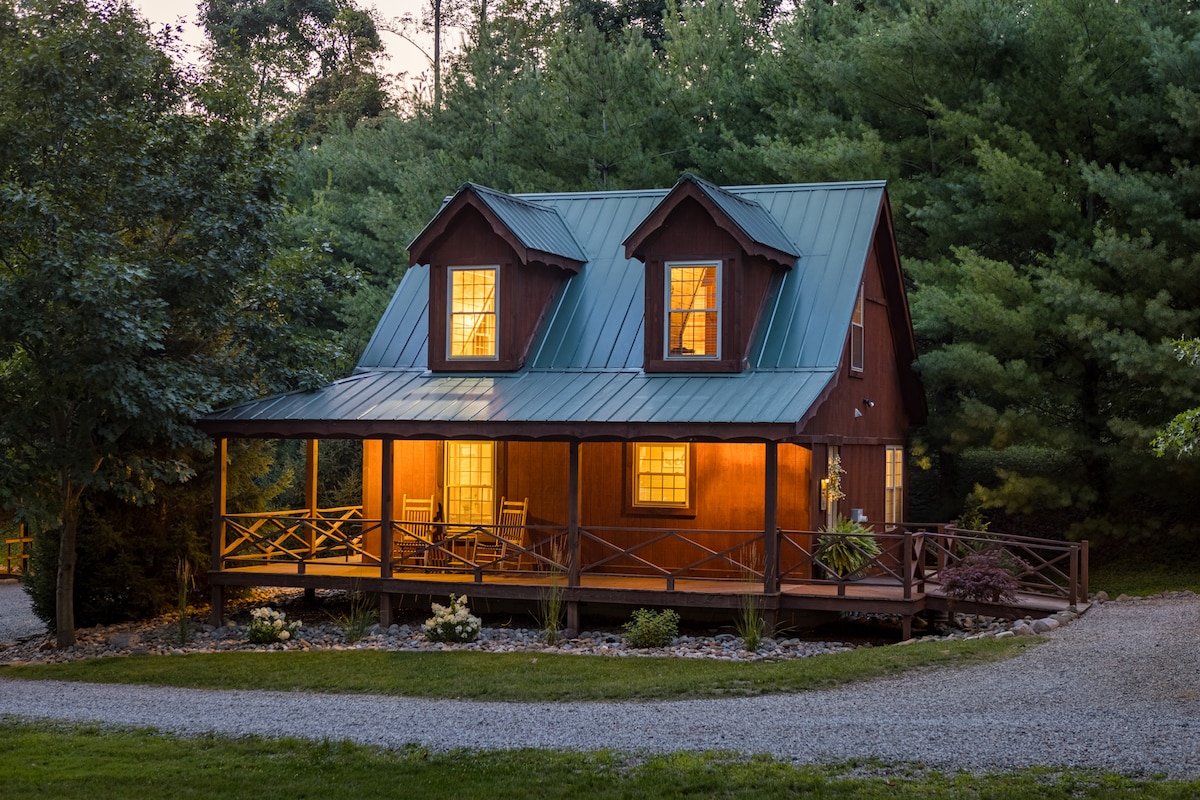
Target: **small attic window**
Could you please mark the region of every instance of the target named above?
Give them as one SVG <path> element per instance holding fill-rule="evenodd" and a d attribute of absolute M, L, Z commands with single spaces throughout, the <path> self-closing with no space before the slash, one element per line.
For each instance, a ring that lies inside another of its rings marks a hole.
<path fill-rule="evenodd" d="M 720 262 L 677 262 L 667 264 L 666 275 L 667 314 L 665 336 L 666 343 L 664 357 L 668 359 L 720 359 Z"/>
<path fill-rule="evenodd" d="M 497 334 L 497 279 L 498 267 L 472 268 L 451 267 L 448 271 L 448 291 L 450 312 L 448 316 L 448 358 L 453 359 L 498 359 Z"/>
<path fill-rule="evenodd" d="M 850 340 L 850 369 L 852 373 L 861 374 L 864 370 L 865 342 L 864 315 L 864 290 L 861 285 L 856 299 L 851 323 Z"/>

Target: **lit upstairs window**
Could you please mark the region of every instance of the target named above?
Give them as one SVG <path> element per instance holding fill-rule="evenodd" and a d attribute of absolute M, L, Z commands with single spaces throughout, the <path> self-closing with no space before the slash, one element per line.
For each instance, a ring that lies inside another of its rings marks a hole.
<path fill-rule="evenodd" d="M 450 359 L 498 359 L 497 334 L 497 267 L 482 268 L 450 268 L 449 273 L 449 321 L 448 354 Z"/>
<path fill-rule="evenodd" d="M 715 359 L 720 358 L 719 321 L 719 297 L 720 263 L 667 264 L 666 277 L 667 284 L 666 359 L 694 358 Z"/>

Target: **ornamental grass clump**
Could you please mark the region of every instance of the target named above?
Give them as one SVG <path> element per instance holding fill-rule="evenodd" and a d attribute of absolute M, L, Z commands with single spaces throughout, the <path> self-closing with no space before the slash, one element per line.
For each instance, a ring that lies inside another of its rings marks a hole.
<path fill-rule="evenodd" d="M 434 642 L 465 643 L 473 642 L 477 638 L 482 626 L 481 618 L 470 614 L 466 597 L 457 597 L 451 593 L 448 607 L 433 602 L 431 608 L 434 615 L 423 624 L 423 632 L 428 640 Z"/>
<path fill-rule="evenodd" d="M 663 647 L 668 646 L 678 635 L 679 614 L 669 609 L 657 612 L 642 608 L 633 612 L 631 620 L 623 625 L 625 644 L 634 649 Z"/>
<path fill-rule="evenodd" d="M 285 612 L 266 607 L 252 609 L 250 623 L 248 627 L 248 637 L 250 642 L 257 644 L 269 644 L 279 642 L 286 642 L 295 638 L 302 624 L 299 620 L 287 622 Z"/>
<path fill-rule="evenodd" d="M 1019 582 L 1012 572 L 1017 571 L 1023 572 L 1029 567 L 1020 559 L 1008 554 L 1004 560 L 996 552 L 986 551 L 969 554 L 958 563 L 941 571 L 939 575 L 943 589 L 948 596 L 962 600 L 994 603 L 1015 600 L 1019 588 Z"/>

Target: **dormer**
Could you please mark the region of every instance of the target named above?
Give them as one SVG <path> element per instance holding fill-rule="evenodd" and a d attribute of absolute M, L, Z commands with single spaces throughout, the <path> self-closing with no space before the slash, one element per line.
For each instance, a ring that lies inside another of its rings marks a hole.
<path fill-rule="evenodd" d="M 411 265 L 429 267 L 429 368 L 434 371 L 515 371 L 523 366 L 540 323 L 560 287 L 586 264 L 586 255 L 555 209 L 467 182 L 463 185 L 409 246 Z"/>
<path fill-rule="evenodd" d="M 624 241 L 626 258 L 638 259 L 645 265 L 645 372 L 740 372 L 773 276 L 792 269 L 800 253 L 769 212 L 758 203 L 738 196 L 687 173 Z"/>

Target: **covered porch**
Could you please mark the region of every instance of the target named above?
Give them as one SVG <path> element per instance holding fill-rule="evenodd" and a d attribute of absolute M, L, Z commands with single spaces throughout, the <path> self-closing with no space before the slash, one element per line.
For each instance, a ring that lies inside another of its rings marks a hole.
<path fill-rule="evenodd" d="M 913 616 L 926 610 L 958 610 L 997 614 L 1043 614 L 1084 605 L 1087 597 L 1087 544 L 961 530 L 944 524 L 870 523 L 879 549 L 853 577 L 839 577 L 823 567 L 822 552 L 840 534 L 823 534 L 794 522 L 824 511 L 790 507 L 781 516 L 780 497 L 796 487 L 780 487 L 780 448 L 796 446 L 770 442 L 750 444 L 762 457 L 756 481 L 738 483 L 736 492 L 752 497 L 761 514 L 754 527 L 707 528 L 705 516 L 646 518 L 645 524 L 604 524 L 603 514 L 582 515 L 581 467 L 591 443 L 574 440 L 560 444 L 566 454 L 565 475 L 545 474 L 544 483 L 562 490 L 565 519 L 549 520 L 524 498 L 525 513 L 481 522 L 454 521 L 427 501 L 427 513 L 406 513 L 404 482 L 426 480 L 429 469 L 408 465 L 414 475 L 398 477 L 395 439 L 374 441 L 381 459 L 364 458 L 364 505 L 323 507 L 316 495 L 316 442 L 310 442 L 305 507 L 271 512 L 230 513 L 225 502 L 226 439 L 218 444 L 219 472 L 210 577 L 214 618 L 221 618 L 225 586 L 264 586 L 358 590 L 378 594 L 382 623 L 391 624 L 394 605 L 401 597 L 463 595 L 476 599 L 537 603 L 553 587 L 562 592 L 569 627 L 580 629 L 580 608 L 588 604 L 736 610 L 751 596 L 770 624 L 783 612 L 858 611 L 901 615 L 907 636 Z M 1016 600 L 999 605 L 966 603 L 944 595 L 938 573 L 984 547 L 1009 554 L 1027 565 Z M 809 473 L 801 494 L 808 497 L 813 481 Z M 371 463 L 379 464 L 380 475 L 371 477 Z"/>

